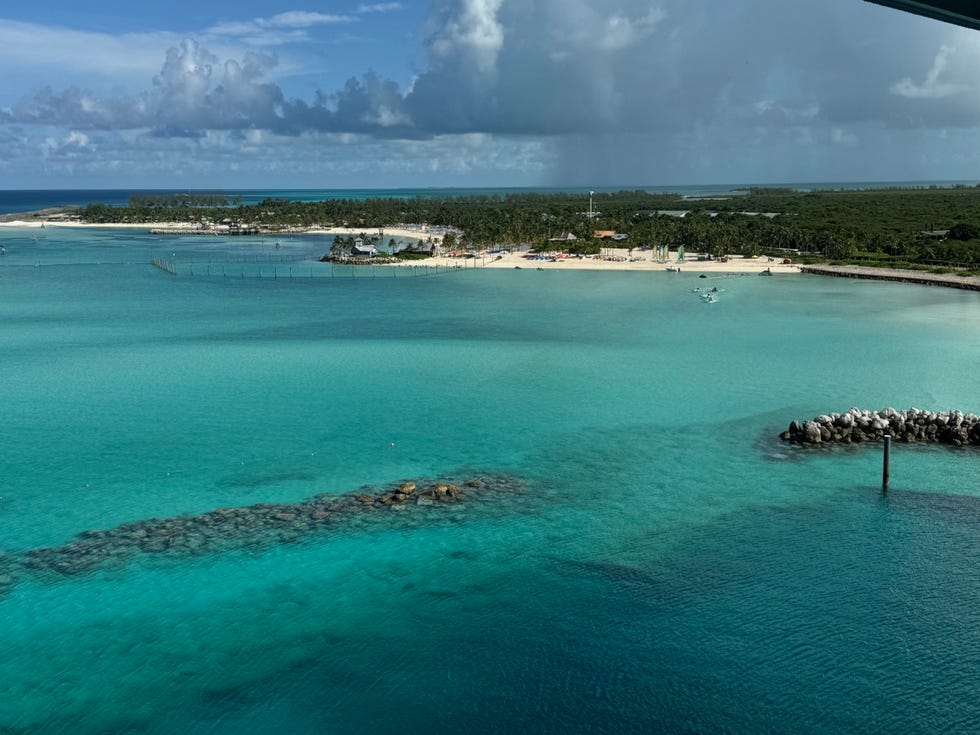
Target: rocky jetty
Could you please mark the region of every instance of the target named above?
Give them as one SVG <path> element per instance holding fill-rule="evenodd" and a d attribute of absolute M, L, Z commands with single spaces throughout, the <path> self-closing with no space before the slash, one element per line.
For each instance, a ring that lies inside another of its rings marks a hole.
<path fill-rule="evenodd" d="M 31 550 L 19 558 L 0 552 L 0 597 L 11 588 L 21 574 L 69 576 L 118 565 L 137 554 L 198 555 L 239 548 L 261 548 L 280 543 L 296 541 L 310 534 L 352 523 L 356 519 L 398 510 L 409 513 L 437 512 L 440 507 L 487 500 L 504 493 L 515 494 L 523 491 L 520 480 L 505 476 L 480 476 L 463 480 L 424 482 L 405 481 L 379 490 L 364 488 L 358 492 L 340 495 L 322 494 L 294 503 L 262 503 L 241 507 L 220 508 L 200 515 L 145 520 L 124 524 L 111 529 L 85 531 L 65 545 Z"/>
<path fill-rule="evenodd" d="M 890 408 L 874 411 L 851 408 L 844 413 L 823 414 L 807 421 L 792 421 L 787 430 L 780 434 L 780 438 L 791 443 L 806 445 L 833 444 L 845 444 L 880 441 L 886 436 L 891 436 L 896 441 L 910 443 L 941 443 L 956 446 L 980 446 L 980 416 L 959 411 L 935 412 L 912 408 L 901 411 Z"/>

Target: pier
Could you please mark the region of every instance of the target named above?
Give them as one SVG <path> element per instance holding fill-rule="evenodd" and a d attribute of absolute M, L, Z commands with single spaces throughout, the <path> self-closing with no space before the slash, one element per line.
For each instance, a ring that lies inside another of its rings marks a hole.
<path fill-rule="evenodd" d="M 801 272 L 816 275 L 831 276 L 873 280 L 891 281 L 924 285 L 942 286 L 962 289 L 980 291 L 980 276 L 961 276 L 954 274 L 943 274 L 906 270 L 897 270 L 859 266 L 811 265 L 800 266 Z"/>
<path fill-rule="evenodd" d="M 237 228 L 202 228 L 198 226 L 189 226 L 185 227 L 150 228 L 149 234 L 154 235 L 184 236 L 189 235 L 228 236 L 250 236 L 263 234 L 267 235 L 280 233 L 265 230 L 258 228 L 241 227 Z"/>

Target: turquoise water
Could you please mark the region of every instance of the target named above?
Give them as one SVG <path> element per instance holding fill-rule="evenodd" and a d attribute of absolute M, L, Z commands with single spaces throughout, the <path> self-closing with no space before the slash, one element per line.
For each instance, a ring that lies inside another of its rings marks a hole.
<path fill-rule="evenodd" d="M 980 716 L 980 453 L 939 448 L 895 447 L 890 494 L 879 492 L 880 454 L 872 449 L 806 452 L 784 447 L 773 437 L 793 419 L 856 406 L 979 410 L 980 295 L 971 292 L 800 276 L 703 280 L 687 274 L 467 270 L 422 277 L 409 271 L 351 272 L 312 262 L 327 247 L 323 239 L 243 240 L 164 239 L 120 231 L 19 231 L 4 231 L 8 253 L 0 265 L 0 407 L 0 563 L 14 580 L 0 599 L 4 652 L 0 659 L 0 732 L 144 733 L 579 732 L 975 732 Z M 526 492 L 497 502 L 463 503 L 442 514 L 391 513 L 283 543 L 198 556 L 147 554 L 77 576 L 21 572 L 19 562 L 30 549 L 64 544 L 83 531 L 262 502 L 289 502 L 407 479 L 496 472 L 521 478 Z M 724 289 L 717 304 L 704 305 L 690 291 L 707 283 Z M 165 257 L 177 265 L 176 279 L 147 263 Z"/>

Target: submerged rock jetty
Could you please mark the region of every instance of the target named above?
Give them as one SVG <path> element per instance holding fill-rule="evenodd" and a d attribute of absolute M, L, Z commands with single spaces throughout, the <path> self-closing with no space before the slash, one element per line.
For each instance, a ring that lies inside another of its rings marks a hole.
<path fill-rule="evenodd" d="M 505 493 L 516 494 L 523 492 L 523 484 L 515 478 L 506 476 L 480 476 L 462 480 L 406 481 L 378 490 L 367 489 L 342 495 L 322 494 L 294 503 L 262 503 L 240 507 L 221 508 L 199 515 L 137 521 L 106 530 L 87 530 L 65 545 L 31 550 L 18 559 L 0 551 L 0 596 L 11 588 L 19 574 L 54 574 L 69 576 L 117 565 L 138 554 L 196 555 L 241 548 L 260 548 L 298 540 L 319 531 L 353 523 L 355 519 L 397 510 L 407 512 L 436 512 L 441 507 L 469 501 L 482 501 Z"/>
<path fill-rule="evenodd" d="M 787 430 L 780 434 L 780 438 L 795 444 L 812 445 L 833 443 L 844 444 L 881 441 L 886 435 L 907 443 L 941 443 L 956 446 L 980 446 L 980 416 L 959 411 L 935 412 L 912 408 L 901 411 L 890 408 L 874 411 L 851 408 L 843 414 L 834 413 L 820 415 L 809 421 L 792 421 Z"/>

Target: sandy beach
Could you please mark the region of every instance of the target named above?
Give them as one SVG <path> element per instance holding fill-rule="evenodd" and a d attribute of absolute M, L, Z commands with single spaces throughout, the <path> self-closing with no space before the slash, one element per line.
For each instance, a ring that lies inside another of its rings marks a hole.
<path fill-rule="evenodd" d="M 495 253 L 483 251 L 472 257 L 437 256 L 422 260 L 406 260 L 396 265 L 403 266 L 436 266 L 446 268 L 466 268 L 479 267 L 509 269 L 520 268 L 537 269 L 660 271 L 675 269 L 686 272 L 726 274 L 731 273 L 759 273 L 768 267 L 773 274 L 800 273 L 799 266 L 763 256 L 754 259 L 731 255 L 727 260 L 698 260 L 699 253 L 688 253 L 683 261 L 678 261 L 676 251 L 672 251 L 670 259 L 664 263 L 657 260 L 655 252 L 604 247 L 600 256 L 578 256 L 561 253 L 541 254 L 536 258 L 523 251 Z M 188 223 L 158 222 L 130 223 L 90 223 L 45 219 L 12 219 L 13 215 L 6 215 L 0 223 L 0 228 L 89 228 L 141 230 L 158 229 L 162 230 L 187 228 Z M 407 227 L 384 227 L 384 237 L 441 242 L 441 233 Z M 331 227 L 304 229 L 302 234 L 344 235 L 375 234 L 378 228 Z M 276 233 L 269 232 L 267 236 L 274 237 Z M 217 230 L 216 235 L 227 234 Z"/>
<path fill-rule="evenodd" d="M 570 256 L 538 259 L 523 252 L 481 254 L 474 258 L 439 256 L 423 260 L 405 261 L 399 265 L 423 265 L 445 267 L 469 267 L 538 269 L 661 271 L 676 269 L 680 272 L 714 273 L 719 275 L 734 273 L 759 273 L 768 268 L 774 274 L 800 273 L 800 268 L 794 264 L 783 264 L 782 260 L 773 259 L 763 256 L 756 258 L 746 258 L 739 256 L 729 256 L 724 262 L 720 259 L 698 261 L 698 253 L 688 253 L 683 261 L 677 261 L 677 252 L 672 252 L 668 262 L 660 262 L 653 251 L 633 251 L 632 256 L 626 248 L 606 248 L 600 256 Z"/>
<path fill-rule="evenodd" d="M 40 218 L 22 219 L 34 213 L 22 213 L 15 215 L 0 215 L 0 228 L 40 228 L 45 227 L 60 228 L 141 229 L 178 230 L 196 227 L 195 223 L 155 222 L 127 223 L 91 223 L 74 220 L 48 219 Z M 282 232 L 281 234 L 314 234 L 356 236 L 363 234 L 372 235 L 379 233 L 379 228 L 329 227 L 331 228 L 299 228 Z M 437 242 L 441 241 L 441 234 L 417 228 L 385 226 L 383 230 L 385 237 L 418 240 L 426 240 L 431 238 Z M 227 230 L 218 228 L 214 231 L 215 235 L 229 234 Z M 281 233 L 271 231 L 263 235 L 271 237 Z"/>
<path fill-rule="evenodd" d="M 52 219 L 45 217 L 35 217 L 36 212 L 22 212 L 18 214 L 8 214 L 0 215 L 0 227 L 85 227 L 105 229 L 151 230 L 180 230 L 198 226 L 192 222 L 82 222 L 71 219 Z M 286 231 L 282 234 L 341 235 L 373 235 L 378 233 L 379 227 L 304 227 Z M 385 237 L 394 237 L 418 240 L 426 240 L 430 238 L 438 242 L 442 239 L 442 234 L 417 227 L 387 227 L 383 228 Z M 227 234 L 227 228 L 223 229 L 219 227 L 214 230 L 216 235 Z M 271 236 L 277 234 L 271 231 L 265 234 Z"/>
<path fill-rule="evenodd" d="M 0 228 L 88 228 L 111 229 L 176 229 L 191 226 L 186 224 L 169 222 L 125 223 L 89 223 L 72 220 L 20 219 L 6 219 L 15 215 L 0 216 Z"/>

